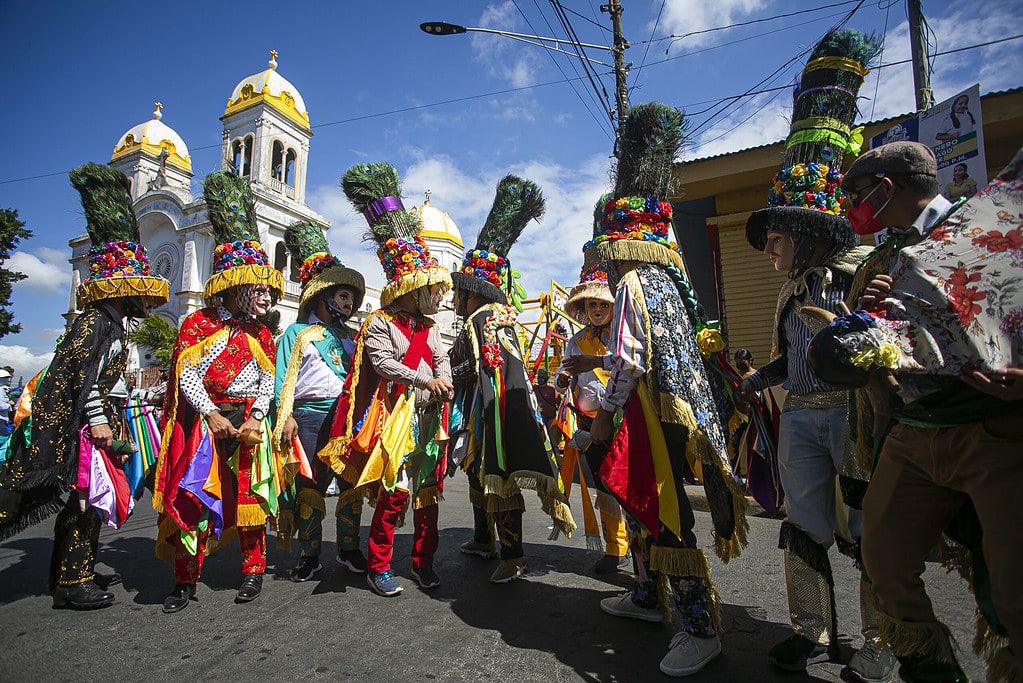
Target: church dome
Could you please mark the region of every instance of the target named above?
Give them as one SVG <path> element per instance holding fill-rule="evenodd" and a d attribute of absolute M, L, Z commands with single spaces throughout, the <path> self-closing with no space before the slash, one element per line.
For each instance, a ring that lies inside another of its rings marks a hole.
<path fill-rule="evenodd" d="M 192 172 L 189 153 L 186 144 L 177 132 L 162 122 L 162 104 L 157 102 L 151 119 L 135 126 L 122 135 L 116 144 L 111 158 L 111 162 L 137 151 L 143 151 L 155 157 L 159 157 L 163 149 L 168 152 L 167 162 L 189 173 Z"/>
<path fill-rule="evenodd" d="M 461 250 L 463 246 L 462 238 L 459 229 L 448 213 L 431 206 L 429 199 L 429 191 L 427 191 L 422 207 L 411 207 L 410 212 L 418 216 L 421 230 L 420 234 L 425 239 L 446 240 L 456 245 Z"/>
<path fill-rule="evenodd" d="M 271 58 L 265 71 L 249 76 L 238 83 L 233 90 L 224 113 L 226 117 L 260 103 L 265 103 L 286 116 L 305 131 L 310 130 L 308 113 L 303 99 L 295 86 L 277 72 L 276 51 L 270 51 Z"/>

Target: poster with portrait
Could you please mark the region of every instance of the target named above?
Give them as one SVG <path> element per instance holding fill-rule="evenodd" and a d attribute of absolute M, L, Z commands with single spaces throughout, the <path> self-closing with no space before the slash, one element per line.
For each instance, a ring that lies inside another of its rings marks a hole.
<path fill-rule="evenodd" d="M 949 200 L 955 201 L 962 197 L 971 197 L 988 182 L 984 149 L 979 84 L 978 83 L 929 109 L 919 116 L 919 141 L 929 145 L 936 154 L 940 192 Z"/>

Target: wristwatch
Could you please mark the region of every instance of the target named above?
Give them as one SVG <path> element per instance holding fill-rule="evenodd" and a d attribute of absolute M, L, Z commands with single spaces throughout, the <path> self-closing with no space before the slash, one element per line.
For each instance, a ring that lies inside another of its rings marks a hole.
<path fill-rule="evenodd" d="M 258 421 L 260 421 L 265 417 L 265 413 L 262 409 L 254 408 L 250 413 L 250 417 Z"/>

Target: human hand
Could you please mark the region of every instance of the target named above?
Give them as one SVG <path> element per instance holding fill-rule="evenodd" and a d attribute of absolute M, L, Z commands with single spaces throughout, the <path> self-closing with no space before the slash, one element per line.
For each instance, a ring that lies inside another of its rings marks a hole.
<path fill-rule="evenodd" d="M 236 433 L 242 441 L 249 445 L 254 445 L 259 444 L 262 440 L 261 422 L 252 417 L 248 417 Z"/>
<path fill-rule="evenodd" d="M 450 380 L 442 377 L 435 377 L 427 382 L 427 387 L 434 399 L 442 401 L 452 400 L 454 396 L 454 389 Z"/>
<path fill-rule="evenodd" d="M 865 290 L 863 295 L 858 298 L 857 303 L 858 308 L 868 311 L 875 311 L 878 304 L 891 292 L 893 280 L 889 275 L 883 274 L 879 274 L 872 279 Z"/>
<path fill-rule="evenodd" d="M 209 430 L 215 438 L 229 438 L 238 436 L 238 432 L 231 423 L 230 421 L 223 417 L 218 410 L 214 410 L 206 414 L 205 418 Z"/>
<path fill-rule="evenodd" d="M 558 375 L 556 379 L 557 386 L 564 388 L 568 387 L 571 381 L 572 377 L 571 373 L 565 371 L 561 371 Z"/>
<path fill-rule="evenodd" d="M 290 416 L 286 420 L 282 430 L 282 443 L 290 445 L 297 434 L 298 428 L 297 422 L 295 421 L 294 417 Z"/>
<path fill-rule="evenodd" d="M 1008 401 L 1023 399 L 1023 368 L 1004 368 L 994 373 L 993 378 L 977 370 L 967 370 L 959 376 L 966 384 L 986 394 Z"/>
<path fill-rule="evenodd" d="M 594 355 L 579 355 L 570 357 L 564 360 L 563 364 L 568 373 L 575 375 L 590 371 L 601 366 L 603 357 Z"/>
<path fill-rule="evenodd" d="M 590 428 L 590 436 L 593 443 L 599 446 L 607 446 L 611 441 L 613 431 L 611 418 L 612 414 L 602 409 L 597 412 Z"/>
<path fill-rule="evenodd" d="M 113 441 L 113 437 L 112 432 L 108 424 L 102 423 L 90 427 L 89 431 L 92 442 L 97 448 L 105 450 L 109 448 Z"/>

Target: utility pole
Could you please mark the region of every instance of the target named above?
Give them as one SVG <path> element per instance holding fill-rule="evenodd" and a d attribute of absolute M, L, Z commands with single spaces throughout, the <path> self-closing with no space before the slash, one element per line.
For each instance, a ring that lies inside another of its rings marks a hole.
<path fill-rule="evenodd" d="M 907 0 L 907 9 L 914 80 L 916 108 L 918 112 L 923 111 L 933 104 L 933 94 L 930 86 L 929 71 L 927 63 L 926 46 L 926 36 L 923 28 L 921 0 Z"/>
<path fill-rule="evenodd" d="M 599 10 L 610 14 L 613 32 L 613 45 L 612 50 L 615 66 L 614 70 L 616 84 L 615 91 L 617 115 L 616 127 L 615 153 L 616 157 L 619 150 L 620 133 L 622 124 L 629 106 L 628 99 L 627 76 L 629 65 L 625 61 L 625 51 L 629 46 L 628 41 L 624 38 L 622 24 L 622 15 L 623 9 L 619 0 L 609 0 L 608 4 L 601 5 Z"/>

